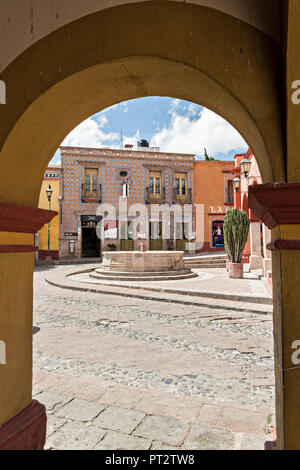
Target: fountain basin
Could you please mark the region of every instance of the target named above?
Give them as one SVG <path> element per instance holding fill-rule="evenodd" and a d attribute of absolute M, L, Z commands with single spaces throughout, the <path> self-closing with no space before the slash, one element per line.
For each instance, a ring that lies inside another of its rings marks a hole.
<path fill-rule="evenodd" d="M 184 270 L 183 251 L 148 251 L 144 252 L 134 251 L 120 251 L 118 252 L 103 252 L 103 257 L 101 269 L 103 271 L 134 272 L 154 272 Z"/>
<path fill-rule="evenodd" d="M 94 270 L 89 276 L 95 278 L 111 280 L 134 281 L 168 280 L 183 279 L 198 276 L 194 272 L 184 266 L 183 255 L 183 251 L 147 251 L 143 252 L 135 251 L 120 251 L 116 252 L 103 252 L 102 265 Z"/>

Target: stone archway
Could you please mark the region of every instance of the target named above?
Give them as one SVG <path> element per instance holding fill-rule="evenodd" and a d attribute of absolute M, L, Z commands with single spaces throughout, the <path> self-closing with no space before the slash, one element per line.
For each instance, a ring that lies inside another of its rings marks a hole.
<path fill-rule="evenodd" d="M 22 413 L 8 426 L 24 426 L 25 413 L 28 426 L 27 436 L 32 436 L 34 416 L 40 419 L 40 434 L 44 425 L 41 410 L 35 415 L 35 405 L 31 405 L 31 372 L 32 362 L 31 339 L 33 254 L 33 234 L 48 216 L 32 209 L 37 205 L 41 179 L 48 162 L 65 135 L 78 123 L 95 112 L 125 99 L 154 95 L 172 96 L 202 104 L 221 115 L 239 130 L 251 147 L 259 163 L 264 182 L 285 182 L 285 167 L 281 111 L 281 88 L 277 73 L 280 68 L 280 47 L 277 41 L 253 26 L 226 13 L 205 7 L 176 2 L 154 2 L 150 1 L 115 7 L 81 17 L 48 34 L 26 49 L 1 72 L 0 79 L 6 83 L 7 105 L 0 113 L 0 141 L 1 175 L 0 179 L 1 223 L 0 267 L 2 279 L 0 294 L 1 310 L 0 331 L 7 348 L 7 365 L 0 369 L 0 379 L 8 385 L 0 391 L 0 401 L 7 405 L 0 410 L 0 424 L 5 423 L 16 415 Z M 279 387 L 278 403 L 282 402 L 282 388 Z M 27 447 L 40 445 L 29 440 Z M 33 417 L 28 420 L 28 405 Z M 24 160 L 27 172 L 24 178 Z M 16 442 L 12 440 L 10 446 L 16 446 Z M 6 436 L 0 445 L 5 446 Z"/>

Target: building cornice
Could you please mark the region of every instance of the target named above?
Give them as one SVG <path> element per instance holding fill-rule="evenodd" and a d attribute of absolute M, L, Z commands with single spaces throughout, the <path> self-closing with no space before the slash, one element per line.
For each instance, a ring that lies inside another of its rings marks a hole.
<path fill-rule="evenodd" d="M 249 186 L 248 199 L 248 207 L 253 211 L 254 215 L 258 218 L 270 229 L 281 224 L 300 224 L 300 183 L 284 183 L 282 184 L 258 184 L 253 186 Z"/>
<path fill-rule="evenodd" d="M 138 150 L 103 149 L 70 147 L 60 147 L 61 154 L 71 155 L 75 157 L 79 155 L 87 157 L 99 157 L 123 158 L 127 159 L 129 158 L 136 159 L 170 161 L 183 161 L 191 163 L 194 163 L 194 159 L 195 155 L 193 154 L 174 153 L 145 151 L 145 152 Z"/>
<path fill-rule="evenodd" d="M 55 211 L 48 210 L 11 203 L 3 202 L 0 201 L 0 231 L 26 233 L 36 233 L 47 223 L 51 221 L 58 213 Z"/>

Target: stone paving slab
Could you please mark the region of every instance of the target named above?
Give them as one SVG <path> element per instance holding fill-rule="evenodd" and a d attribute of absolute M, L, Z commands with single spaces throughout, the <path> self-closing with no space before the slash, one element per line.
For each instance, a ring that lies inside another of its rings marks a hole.
<path fill-rule="evenodd" d="M 157 281 L 154 279 L 150 282 L 141 281 L 137 282 L 132 280 L 129 282 L 120 280 L 116 281 L 112 280 L 93 279 L 89 273 L 81 273 L 69 275 L 66 279 L 94 285 L 123 287 L 133 289 L 141 289 L 146 291 L 159 292 L 170 294 L 178 294 L 218 299 L 254 303 L 261 303 L 267 305 L 272 305 L 272 298 L 271 294 L 262 283 L 261 280 L 244 277 L 240 282 L 244 282 L 244 292 L 235 292 L 231 290 L 217 290 L 209 288 L 213 284 L 223 286 L 225 279 L 227 282 L 228 274 L 223 270 L 214 270 L 214 273 L 208 272 L 202 269 L 193 269 L 198 276 L 191 279 L 167 281 Z M 237 288 L 233 280 L 229 279 L 227 283 L 230 283 L 232 288 Z M 251 296 L 249 290 L 253 292 Z M 203 289 L 207 286 L 207 290 Z"/>
<path fill-rule="evenodd" d="M 252 434 L 256 434 L 262 436 L 264 436 L 267 423 L 268 415 L 257 413 L 253 411 L 249 410 L 244 410 L 233 408 L 226 407 L 222 411 L 222 415 L 218 421 L 218 426 L 226 428 L 231 430 L 235 432 L 242 432 Z"/>
<path fill-rule="evenodd" d="M 264 450 L 264 441 L 266 440 L 263 440 L 257 436 L 253 435 L 245 434 L 243 434 L 241 444 L 239 448 L 239 450 Z"/>
<path fill-rule="evenodd" d="M 264 299 L 271 299 L 271 293 L 264 283 L 258 278 L 256 274 L 253 277 L 251 274 L 245 272 L 243 279 L 230 279 L 227 272 L 223 267 L 219 269 L 193 269 L 200 276 L 189 280 L 179 281 L 172 281 L 144 283 L 142 282 L 137 285 L 152 287 L 171 287 L 172 289 L 181 288 L 193 290 L 198 290 L 203 293 L 206 292 L 217 295 L 233 295 L 245 297 L 252 297 L 254 301 L 256 297 L 261 297 Z M 63 267 L 51 269 L 51 273 L 56 273 L 60 272 L 66 275 L 70 275 L 75 272 L 87 274 L 99 266 L 98 264 L 82 266 L 79 269 L 74 266 L 70 267 Z"/>
<path fill-rule="evenodd" d="M 120 407 L 127 409 L 135 408 L 138 409 L 137 405 L 140 401 L 142 399 L 143 393 L 141 390 L 125 387 L 127 386 L 117 385 L 119 386 L 111 386 L 101 397 L 101 403 L 108 405 L 117 405 Z M 141 407 L 141 411 L 144 411 Z"/>
<path fill-rule="evenodd" d="M 87 422 L 98 416 L 102 412 L 105 410 L 105 406 L 100 404 L 96 402 L 92 402 L 85 400 L 75 398 L 75 399 L 60 409 L 56 412 L 56 416 L 78 421 Z"/>
<path fill-rule="evenodd" d="M 135 430 L 137 426 L 141 423 L 145 416 L 145 414 L 139 411 L 133 410 L 128 410 L 118 407 L 114 407 L 110 406 L 94 420 L 94 425 L 103 428 L 130 434 Z"/>
<path fill-rule="evenodd" d="M 192 449 L 197 450 L 230 450 L 234 449 L 235 440 L 232 432 L 225 430 L 201 426 L 195 423 L 191 428 L 189 433 L 187 437 L 184 442 L 184 448 Z"/>
<path fill-rule="evenodd" d="M 54 415 L 49 415 L 48 413 L 47 418 L 47 437 L 48 437 L 55 432 L 65 424 L 66 424 L 67 420 L 63 418 L 58 417 Z"/>
<path fill-rule="evenodd" d="M 134 435 L 146 438 L 153 438 L 154 435 L 157 440 L 163 443 L 176 446 L 180 446 L 181 443 L 184 439 L 189 429 L 188 423 L 172 418 L 165 417 L 159 416 L 147 416 L 141 425 L 134 431 Z"/>
<path fill-rule="evenodd" d="M 71 275 L 74 273 L 74 269 L 59 267 L 48 273 L 47 272 L 46 281 L 53 286 L 84 292 L 90 292 L 113 295 L 160 301 L 165 302 L 170 302 L 179 303 L 185 305 L 190 305 L 205 306 L 218 309 L 220 304 L 214 296 L 214 292 L 211 293 L 211 298 L 207 297 L 197 297 L 187 294 L 183 295 L 176 293 L 171 294 L 169 293 L 143 290 L 141 286 L 135 290 L 132 286 L 123 287 L 120 283 L 114 284 L 108 284 L 103 281 L 98 286 L 83 273 L 86 271 L 91 271 L 91 267 L 79 270 L 82 274 L 76 275 L 76 282 Z M 246 311 L 264 314 L 272 313 L 272 305 L 268 305 L 257 303 L 251 303 L 244 301 L 230 300 L 222 299 L 222 305 L 234 311 Z M 246 286 L 244 283 L 244 289 L 251 290 L 250 283 L 257 282 L 256 288 L 263 289 L 265 299 L 270 299 L 270 295 L 261 281 L 245 280 L 241 280 L 249 282 Z M 216 279 L 213 281 L 228 285 L 224 278 L 225 272 L 220 280 Z M 228 292 L 232 292 L 234 284 L 232 284 L 233 280 L 229 280 Z M 87 284 L 78 280 L 86 278 Z M 189 282 L 187 281 L 172 281 L 172 285 L 176 282 Z M 238 291 L 234 294 L 238 296 Z M 111 286 L 118 289 L 112 289 Z"/>
<path fill-rule="evenodd" d="M 102 429 L 90 425 L 88 426 L 81 423 L 73 422 L 69 422 L 62 426 L 58 431 L 51 435 L 49 437 L 46 442 L 46 449 L 65 450 L 90 450 L 94 448 L 105 435 L 106 431 Z"/>
<path fill-rule="evenodd" d="M 204 404 L 200 409 L 199 413 L 195 420 L 195 424 L 198 424 L 204 426 L 208 426 L 215 427 L 220 419 L 222 415 L 223 407 L 219 405 L 208 404 Z"/>
<path fill-rule="evenodd" d="M 168 393 L 162 393 L 155 390 L 149 390 L 143 396 L 139 402 L 135 406 L 136 409 L 152 415 L 157 414 L 163 416 L 186 420 L 188 422 L 193 422 L 197 416 L 202 405 L 201 401 L 199 399 L 190 397 L 188 400 L 184 397 Z"/>
<path fill-rule="evenodd" d="M 163 444 L 157 441 L 154 441 L 151 447 L 151 450 L 183 450 L 178 447 L 174 446 L 169 446 L 165 444 Z"/>
<path fill-rule="evenodd" d="M 106 435 L 103 440 L 102 440 L 95 446 L 95 450 L 149 450 L 151 446 L 152 442 L 150 439 L 146 439 L 130 435 L 118 433 L 117 432 L 109 431 Z"/>
<path fill-rule="evenodd" d="M 57 393 L 48 391 L 43 391 L 37 395 L 36 399 L 45 405 L 48 413 L 51 413 L 61 407 L 68 403 L 71 399 Z"/>

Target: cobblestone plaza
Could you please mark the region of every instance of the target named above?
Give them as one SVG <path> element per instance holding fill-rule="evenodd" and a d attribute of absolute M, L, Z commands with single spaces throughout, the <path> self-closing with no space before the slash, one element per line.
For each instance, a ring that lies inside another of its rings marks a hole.
<path fill-rule="evenodd" d="M 201 305 L 184 305 L 175 294 L 163 294 L 165 299 L 154 297 L 154 293 L 148 292 L 149 298 L 141 298 L 115 295 L 103 287 L 104 293 L 83 292 L 63 289 L 49 285 L 44 279 L 50 274 L 57 277 L 64 267 L 46 268 L 38 267 L 35 273 L 34 326 L 34 397 L 46 405 L 48 414 L 48 428 L 46 448 L 51 449 L 263 449 L 265 441 L 272 440 L 272 430 L 274 423 L 274 391 L 272 326 L 271 305 L 240 302 L 240 309 L 234 301 L 203 299 Z M 244 279 L 248 294 L 261 281 Z M 215 275 L 223 277 L 223 269 L 213 269 Z"/>

